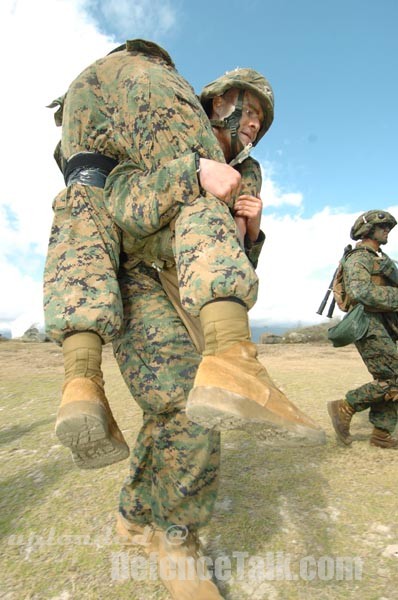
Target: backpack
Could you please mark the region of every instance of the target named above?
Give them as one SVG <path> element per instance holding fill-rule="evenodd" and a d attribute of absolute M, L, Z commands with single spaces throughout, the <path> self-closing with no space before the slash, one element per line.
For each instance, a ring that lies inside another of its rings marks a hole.
<path fill-rule="evenodd" d="M 351 300 L 346 291 L 344 279 L 344 265 L 349 254 L 350 254 L 354 251 L 351 245 L 345 247 L 343 255 L 339 262 L 338 266 L 334 275 L 331 288 L 335 302 L 340 310 L 344 312 L 348 312 L 351 304 Z"/>
<path fill-rule="evenodd" d="M 341 260 L 335 273 L 332 285 L 332 289 L 333 295 L 335 302 L 340 310 L 344 312 L 348 312 L 350 305 L 350 300 L 346 292 L 344 280 L 344 264 L 343 260 Z"/>

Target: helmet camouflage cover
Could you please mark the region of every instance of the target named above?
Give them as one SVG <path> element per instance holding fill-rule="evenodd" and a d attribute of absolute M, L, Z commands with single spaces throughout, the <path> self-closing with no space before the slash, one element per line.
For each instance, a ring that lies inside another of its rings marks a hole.
<path fill-rule="evenodd" d="M 265 77 L 253 69 L 247 68 L 238 68 L 226 73 L 204 87 L 200 95 L 200 100 L 208 115 L 210 112 L 210 102 L 212 98 L 222 95 L 231 88 L 247 90 L 255 94 L 260 101 L 264 114 L 264 120 L 258 134 L 256 142 L 258 142 L 272 124 L 274 116 L 274 97 L 272 87 Z"/>
<path fill-rule="evenodd" d="M 374 209 L 364 213 L 357 218 L 351 229 L 350 235 L 351 239 L 356 240 L 362 239 L 368 236 L 373 228 L 377 225 L 384 224 L 388 225 L 392 229 L 397 223 L 396 219 L 388 212 L 381 210 Z"/>

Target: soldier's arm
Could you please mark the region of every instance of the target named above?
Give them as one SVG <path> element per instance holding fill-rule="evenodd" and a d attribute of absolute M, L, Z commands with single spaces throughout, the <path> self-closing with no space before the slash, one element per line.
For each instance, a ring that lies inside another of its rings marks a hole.
<path fill-rule="evenodd" d="M 234 168 L 241 174 L 241 182 L 240 195 L 250 195 L 255 196 L 260 195 L 262 183 L 262 176 L 259 162 L 250 156 L 245 160 Z"/>
<path fill-rule="evenodd" d="M 380 286 L 372 282 L 371 278 L 374 259 L 370 254 L 363 252 L 357 252 L 349 256 L 345 264 L 344 271 L 345 283 L 348 294 L 353 300 L 366 306 L 374 310 L 385 311 L 398 311 L 398 289 L 390 286 Z"/>
<path fill-rule="evenodd" d="M 247 196 L 257 197 L 260 194 L 262 182 L 262 177 L 260 165 L 256 160 L 249 156 L 245 161 L 236 167 L 239 171 L 242 177 L 241 182 L 240 198 Z M 259 258 L 265 239 L 265 234 L 260 228 L 260 224 L 261 214 L 256 228 L 253 227 L 252 235 L 245 234 L 244 239 L 244 246 L 246 254 L 255 269 L 258 263 Z M 253 239 L 254 228 L 257 234 Z M 237 206 L 239 202 L 234 205 Z"/>
<path fill-rule="evenodd" d="M 259 236 L 255 242 L 251 242 L 251 241 L 246 235 L 244 244 L 246 255 L 255 269 L 257 268 L 259 257 L 263 246 L 265 241 L 265 236 L 264 232 L 260 230 Z"/>
<path fill-rule="evenodd" d="M 203 193 L 203 189 L 214 196 L 228 202 L 232 194 L 239 189 L 241 176 L 231 166 L 211 160 L 200 159 L 200 169 L 199 173 L 195 152 L 171 161 L 154 172 L 145 172 L 137 168 L 129 161 L 119 164 L 108 176 L 105 188 L 108 207 L 115 221 L 123 231 L 131 235 L 140 237 L 150 235 L 154 233 L 169 223 L 178 213 L 182 205 L 191 203 Z"/>
<path fill-rule="evenodd" d="M 382 259 L 381 259 L 379 264 L 381 273 L 385 277 L 390 281 L 391 285 L 398 286 L 398 271 L 397 267 L 396 262 L 387 255 L 383 253 Z"/>
<path fill-rule="evenodd" d="M 137 168 L 131 161 L 122 162 L 108 175 L 105 188 L 105 192 L 108 208 L 119 227 L 124 231 L 134 237 L 142 237 L 154 233 L 169 223 L 178 213 L 180 206 L 191 202 L 201 194 L 196 169 L 195 154 L 193 153 L 169 162 L 154 172 L 147 172 Z"/>

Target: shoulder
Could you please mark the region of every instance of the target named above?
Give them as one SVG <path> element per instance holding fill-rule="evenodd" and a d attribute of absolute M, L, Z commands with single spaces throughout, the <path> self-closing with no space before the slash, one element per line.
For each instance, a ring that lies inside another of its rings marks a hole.
<path fill-rule="evenodd" d="M 344 267 L 348 269 L 353 268 L 356 266 L 362 266 L 370 270 L 371 270 L 374 263 L 375 258 L 377 258 L 377 253 L 374 251 L 366 247 L 359 247 L 352 250 L 345 259 L 344 263 Z"/>
<path fill-rule="evenodd" d="M 255 159 L 253 157 L 249 156 L 241 163 L 235 166 L 236 170 L 243 175 L 247 175 L 251 174 L 255 178 L 261 181 L 262 176 L 261 171 L 260 163 Z"/>
<path fill-rule="evenodd" d="M 250 165 L 253 167 L 251 168 L 256 168 L 260 169 L 260 163 L 256 159 L 251 156 L 248 156 L 242 164 Z"/>

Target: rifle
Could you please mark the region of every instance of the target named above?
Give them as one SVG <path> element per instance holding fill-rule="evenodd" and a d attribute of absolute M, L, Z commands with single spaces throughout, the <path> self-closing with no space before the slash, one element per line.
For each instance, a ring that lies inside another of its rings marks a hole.
<path fill-rule="evenodd" d="M 324 297 L 316 313 L 322 315 L 329 298 L 330 294 L 333 289 L 333 283 L 338 270 L 339 266 L 338 266 L 335 271 L 332 278 Z M 332 318 L 336 302 L 334 298 L 333 298 L 330 304 L 326 317 L 328 318 Z M 344 249 L 343 256 L 342 258 L 344 259 L 348 253 L 353 249 L 350 243 Z"/>
<path fill-rule="evenodd" d="M 317 314 L 322 315 L 329 298 L 330 294 L 332 291 L 333 282 L 338 268 L 336 268 L 330 283 L 323 299 L 317 311 L 316 312 Z M 333 298 L 328 311 L 327 315 L 330 319 L 334 311 L 335 302 L 334 298 Z M 329 313 L 331 313 L 330 317 L 329 317 Z"/>

